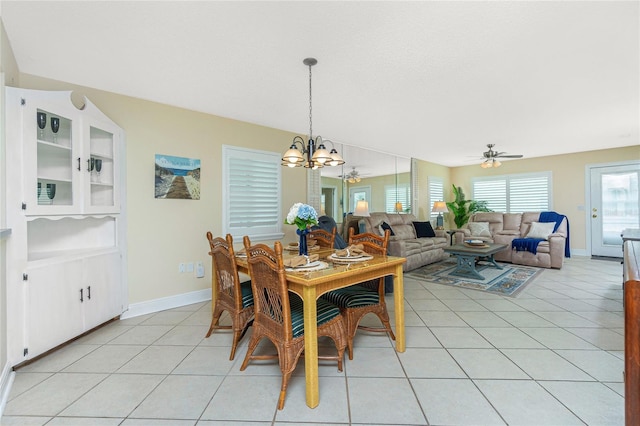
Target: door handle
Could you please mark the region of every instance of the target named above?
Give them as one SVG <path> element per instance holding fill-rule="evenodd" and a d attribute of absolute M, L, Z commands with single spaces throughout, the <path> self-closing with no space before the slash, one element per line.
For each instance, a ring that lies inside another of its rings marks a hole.
<path fill-rule="evenodd" d="M 594 214 L 593 213 L 592 218 L 597 218 L 597 216 L 598 215 Z"/>

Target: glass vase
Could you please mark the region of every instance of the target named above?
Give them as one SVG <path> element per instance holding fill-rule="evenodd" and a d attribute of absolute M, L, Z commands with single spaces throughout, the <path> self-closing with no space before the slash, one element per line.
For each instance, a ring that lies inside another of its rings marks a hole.
<path fill-rule="evenodd" d="M 307 242 L 307 235 L 310 231 L 307 229 L 301 230 L 299 229 L 295 231 L 299 236 L 299 255 L 303 255 L 306 256 L 308 255 Z"/>

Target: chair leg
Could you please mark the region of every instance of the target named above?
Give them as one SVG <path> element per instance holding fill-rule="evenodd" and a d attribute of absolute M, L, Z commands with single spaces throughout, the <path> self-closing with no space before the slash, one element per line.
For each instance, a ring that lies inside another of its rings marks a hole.
<path fill-rule="evenodd" d="M 283 409 L 285 404 L 286 392 L 289 380 L 292 372 L 288 372 L 283 372 L 282 379 L 281 389 L 278 402 L 278 410 L 282 410 Z"/>
<path fill-rule="evenodd" d="M 396 339 L 394 334 L 390 325 L 390 322 L 388 314 L 387 315 L 385 311 L 385 314 L 378 315 L 378 316 L 387 332 L 394 341 Z"/>
<path fill-rule="evenodd" d="M 216 306 L 212 315 L 212 319 L 210 327 L 205 337 L 206 338 L 210 337 L 214 329 L 218 327 L 219 321 L 220 318 L 224 310 L 219 308 L 220 307 Z"/>
<path fill-rule="evenodd" d="M 262 336 L 258 337 L 256 332 L 254 330 L 254 334 L 251 337 L 244 360 L 240 368 L 240 371 L 244 371 L 246 368 L 251 357 L 251 356 L 256 348 L 262 337 Z"/>

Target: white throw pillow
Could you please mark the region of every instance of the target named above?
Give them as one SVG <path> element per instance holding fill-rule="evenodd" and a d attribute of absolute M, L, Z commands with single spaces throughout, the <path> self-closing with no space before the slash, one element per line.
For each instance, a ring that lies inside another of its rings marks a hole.
<path fill-rule="evenodd" d="M 473 236 L 478 236 L 491 237 L 491 234 L 489 228 L 489 223 L 487 222 L 468 222 L 468 226 L 471 232 L 472 237 Z"/>
<path fill-rule="evenodd" d="M 549 235 L 553 233 L 555 222 L 532 222 L 531 226 L 526 238 L 534 238 L 547 240 Z"/>

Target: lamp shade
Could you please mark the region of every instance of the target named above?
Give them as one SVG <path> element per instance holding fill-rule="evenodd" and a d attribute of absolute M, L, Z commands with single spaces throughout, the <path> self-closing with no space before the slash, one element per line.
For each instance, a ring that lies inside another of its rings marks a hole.
<path fill-rule="evenodd" d="M 445 202 L 443 201 L 435 201 L 433 205 L 432 212 L 441 213 L 449 212 Z"/>
<path fill-rule="evenodd" d="M 366 217 L 370 217 L 368 203 L 366 200 L 360 200 L 358 201 L 357 201 L 355 209 L 353 215 L 355 216 Z"/>
<path fill-rule="evenodd" d="M 395 212 L 401 212 L 403 211 L 403 207 L 401 202 L 396 202 L 395 205 Z"/>

